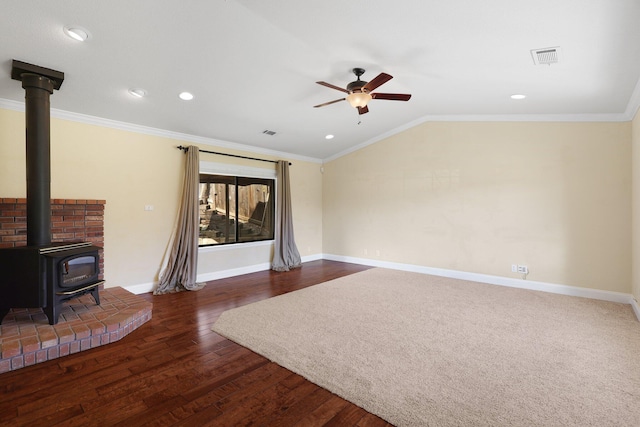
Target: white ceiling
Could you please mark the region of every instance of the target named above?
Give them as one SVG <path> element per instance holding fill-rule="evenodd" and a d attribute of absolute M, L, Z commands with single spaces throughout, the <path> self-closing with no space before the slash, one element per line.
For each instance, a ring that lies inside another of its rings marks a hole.
<path fill-rule="evenodd" d="M 10 104 L 25 99 L 20 82 L 10 79 L 11 61 L 15 59 L 65 72 L 65 82 L 50 100 L 53 109 L 191 135 L 201 141 L 235 143 L 253 147 L 255 151 L 288 153 L 307 158 L 327 159 L 414 124 L 427 120 L 630 120 L 638 107 L 640 67 L 640 0 L 393 0 L 225 0 L 3 0 L 0 18 L 0 100 Z M 409 102 L 374 100 L 369 104 L 370 113 L 360 116 L 346 101 L 316 109 L 311 106 L 343 97 L 343 93 L 314 83 L 321 80 L 343 87 L 356 77 L 349 71 L 356 66 L 367 69 L 363 79 L 370 80 L 382 71 L 395 77 L 376 91 L 413 94 Z M 534 66 L 530 49 L 561 46 L 560 64 Z M 81 26 L 91 34 L 88 42 L 76 42 L 63 34 L 64 25 Z M 148 97 L 136 100 L 126 90 L 133 87 L 146 89 Z M 176 96 L 184 89 L 193 93 L 196 99 L 186 103 Z M 516 102 L 509 97 L 518 92 L 528 97 Z M 275 136 L 263 135 L 264 129 L 278 132 Z M 325 140 L 325 134 L 335 134 L 335 139 Z"/>

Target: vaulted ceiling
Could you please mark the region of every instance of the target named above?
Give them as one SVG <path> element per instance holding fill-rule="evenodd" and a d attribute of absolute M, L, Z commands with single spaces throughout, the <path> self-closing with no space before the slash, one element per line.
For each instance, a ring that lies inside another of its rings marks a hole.
<path fill-rule="evenodd" d="M 52 108 L 78 120 L 106 119 L 192 137 L 199 142 L 251 148 L 259 152 L 282 152 L 314 159 L 327 159 L 426 120 L 631 120 L 640 102 L 640 2 L 636 0 L 395 0 L 267 0 L 71 0 L 47 1 L 3 0 L 0 16 L 0 106 L 18 106 L 25 96 L 19 82 L 10 79 L 11 61 L 15 59 L 65 72 L 65 82 L 51 98 Z M 343 88 L 356 77 L 350 72 L 355 66 L 366 69 L 363 79 L 368 81 L 383 71 L 395 77 L 376 91 L 413 94 L 410 102 L 371 100 L 368 114 L 361 115 L 345 101 L 319 108 L 312 106 L 344 97 L 344 93 L 314 83 L 321 80 Z M 557 48 L 558 63 L 536 66 L 531 50 Z M 90 37 L 84 43 L 73 40 L 62 31 L 65 26 L 84 28 Z M 147 96 L 135 99 L 127 90 L 141 88 Z M 184 101 L 177 97 L 181 91 L 193 92 L 194 100 Z M 509 98 L 513 94 L 527 95 L 522 101 Z"/>

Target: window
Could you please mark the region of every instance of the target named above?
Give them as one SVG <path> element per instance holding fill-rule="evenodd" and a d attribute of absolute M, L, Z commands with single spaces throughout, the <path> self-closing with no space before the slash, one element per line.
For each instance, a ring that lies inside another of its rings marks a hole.
<path fill-rule="evenodd" d="M 207 174 L 200 174 L 199 198 L 200 214 L 199 246 L 206 246 L 267 240 L 271 240 L 275 237 L 273 228 L 275 214 L 274 207 L 274 179 Z"/>

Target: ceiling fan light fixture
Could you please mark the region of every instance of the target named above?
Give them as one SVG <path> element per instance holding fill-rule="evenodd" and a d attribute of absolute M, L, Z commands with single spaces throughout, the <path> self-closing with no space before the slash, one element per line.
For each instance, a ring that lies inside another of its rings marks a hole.
<path fill-rule="evenodd" d="M 370 94 L 366 92 L 352 92 L 345 98 L 350 104 L 353 108 L 363 107 L 367 106 L 367 103 L 373 98 Z"/>

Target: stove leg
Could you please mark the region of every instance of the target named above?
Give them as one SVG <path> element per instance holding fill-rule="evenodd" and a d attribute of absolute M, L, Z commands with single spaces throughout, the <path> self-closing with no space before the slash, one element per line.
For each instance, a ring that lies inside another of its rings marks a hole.
<path fill-rule="evenodd" d="M 1 325 L 2 321 L 6 315 L 7 315 L 10 310 L 11 309 L 5 308 L 0 308 L 0 323 Z"/>
<path fill-rule="evenodd" d="M 91 294 L 95 300 L 96 301 L 96 305 L 100 305 L 99 291 L 99 287 L 97 285 L 95 288 L 91 290 Z"/>
<path fill-rule="evenodd" d="M 43 310 L 44 312 L 47 316 L 50 325 L 54 325 L 57 324 L 58 320 L 58 311 L 56 305 L 52 303 L 49 303 Z"/>

